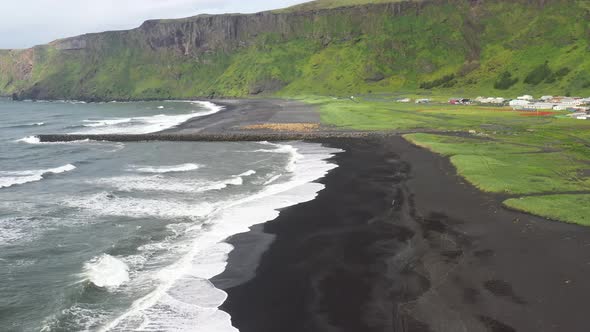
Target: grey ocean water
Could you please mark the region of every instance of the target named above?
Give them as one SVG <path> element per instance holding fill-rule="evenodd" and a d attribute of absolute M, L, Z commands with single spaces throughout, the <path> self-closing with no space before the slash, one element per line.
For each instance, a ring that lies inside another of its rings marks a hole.
<path fill-rule="evenodd" d="M 222 241 L 233 234 L 247 231 L 249 226 L 276 218 L 278 209 L 312 199 L 324 186 L 313 182 L 334 167 L 327 159 L 339 151 L 316 144 L 296 142 L 283 144 L 261 143 L 169 143 L 165 142 L 127 143 L 85 142 L 40 144 L 33 135 L 45 133 L 148 133 L 170 128 L 193 117 L 220 111 L 215 104 L 196 102 L 149 102 L 88 104 L 73 102 L 15 102 L 0 99 L 0 331 L 234 331 L 229 315 L 217 309 L 227 296 L 207 281 L 224 270 L 228 253 L 234 248 Z"/>

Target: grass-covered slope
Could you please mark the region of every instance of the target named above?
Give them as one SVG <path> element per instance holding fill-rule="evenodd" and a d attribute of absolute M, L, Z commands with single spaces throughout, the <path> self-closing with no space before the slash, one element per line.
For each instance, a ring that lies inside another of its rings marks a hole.
<path fill-rule="evenodd" d="M 21 93 L 23 97 L 54 98 L 177 98 L 199 96 L 242 96 L 260 94 L 296 95 L 309 94 L 339 95 L 401 91 L 420 93 L 475 95 L 483 94 L 513 96 L 520 93 L 545 94 L 590 94 L 589 19 L 590 6 L 587 1 L 565 0 L 493 1 L 433 0 L 418 1 L 354 0 L 321 0 L 281 11 L 249 15 L 200 16 L 181 20 L 150 21 L 136 30 L 88 35 L 59 41 L 24 51 L 0 51 L 0 94 Z"/>

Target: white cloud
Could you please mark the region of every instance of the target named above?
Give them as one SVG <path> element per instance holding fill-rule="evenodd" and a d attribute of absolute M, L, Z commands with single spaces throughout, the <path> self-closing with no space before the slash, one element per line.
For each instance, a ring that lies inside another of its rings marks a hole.
<path fill-rule="evenodd" d="M 249 13 L 285 7 L 307 1 L 305 0 L 146 0 L 5 0 L 0 6 L 0 48 L 23 48 L 45 43 L 60 38 L 91 32 L 110 30 L 128 29 L 139 26 L 144 20 L 158 18 L 178 18 L 191 16 L 204 13 L 216 14 L 232 12 Z"/>

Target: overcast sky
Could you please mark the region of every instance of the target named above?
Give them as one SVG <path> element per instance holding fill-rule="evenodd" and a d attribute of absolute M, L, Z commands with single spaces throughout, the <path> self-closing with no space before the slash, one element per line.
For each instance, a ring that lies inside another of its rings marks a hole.
<path fill-rule="evenodd" d="M 156 18 L 174 18 L 187 17 L 204 13 L 216 14 L 221 13 L 236 12 L 249 13 L 285 7 L 307 1 L 307 0 L 0 0 L 0 48 L 27 48 L 35 45 L 47 43 L 56 39 L 91 32 L 126 29 L 137 27 L 145 20 Z"/>

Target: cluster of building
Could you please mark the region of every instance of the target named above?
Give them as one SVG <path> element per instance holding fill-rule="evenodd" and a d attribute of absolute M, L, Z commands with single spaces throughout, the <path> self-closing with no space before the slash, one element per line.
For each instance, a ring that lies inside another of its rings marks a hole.
<path fill-rule="evenodd" d="M 490 105 L 505 105 L 506 101 L 508 101 L 504 98 L 500 97 L 477 97 L 475 100 L 476 103 Z"/>
<path fill-rule="evenodd" d="M 573 112 L 567 116 L 569 116 L 577 119 L 586 119 L 590 118 L 590 98 L 558 96 L 542 96 L 541 98 L 537 99 L 530 95 L 524 95 L 511 100 L 509 100 L 499 97 L 478 97 L 475 101 L 480 104 L 490 104 L 508 106 L 512 107 L 514 110 L 527 111 L 551 110 L 558 111 L 568 111 Z"/>
<path fill-rule="evenodd" d="M 590 98 L 558 96 L 543 96 L 537 99 L 530 95 L 524 95 L 513 99 L 508 99 L 501 97 L 477 97 L 476 99 L 460 98 L 451 98 L 448 102 L 454 105 L 469 105 L 474 104 L 494 106 L 511 106 L 514 110 L 525 111 L 553 110 L 555 111 L 568 111 L 572 112 L 568 116 L 578 119 L 590 119 Z M 430 103 L 431 99 L 424 98 L 415 100 L 416 104 Z M 402 98 L 395 101 L 402 103 L 409 103 L 413 100 L 409 98 Z"/>
<path fill-rule="evenodd" d="M 524 95 L 510 101 L 509 104 L 513 109 L 520 110 L 551 110 L 562 111 L 566 110 L 573 111 L 586 111 L 590 110 L 590 98 L 572 97 L 564 97 L 560 96 L 556 97 L 552 96 L 542 96 L 539 100 L 529 95 Z"/>

